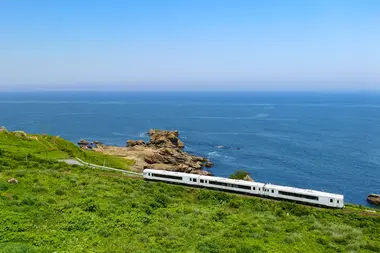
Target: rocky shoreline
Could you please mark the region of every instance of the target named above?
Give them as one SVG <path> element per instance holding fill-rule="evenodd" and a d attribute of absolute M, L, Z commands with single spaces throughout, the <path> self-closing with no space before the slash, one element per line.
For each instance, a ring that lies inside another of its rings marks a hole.
<path fill-rule="evenodd" d="M 81 140 L 78 144 L 82 149 L 89 149 L 106 154 L 122 157 L 126 159 L 130 159 L 135 161 L 132 169 L 136 171 L 141 171 L 147 168 L 182 172 L 205 175 L 212 175 L 211 172 L 205 170 L 205 168 L 210 168 L 214 166 L 214 164 L 204 157 L 195 156 L 183 151 L 185 145 L 179 138 L 179 131 L 169 131 L 165 130 L 151 129 L 148 133 L 150 140 L 146 143 L 142 140 L 127 140 L 126 147 L 110 146 L 104 145 L 97 141 L 89 142 L 85 140 Z"/>
<path fill-rule="evenodd" d="M 380 194 L 370 194 L 369 196 L 368 194 L 367 201 L 370 203 L 376 205 L 380 205 Z"/>

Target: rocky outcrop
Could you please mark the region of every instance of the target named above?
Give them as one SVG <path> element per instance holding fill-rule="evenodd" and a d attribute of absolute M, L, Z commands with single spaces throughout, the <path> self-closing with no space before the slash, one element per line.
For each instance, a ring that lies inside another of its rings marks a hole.
<path fill-rule="evenodd" d="M 145 145 L 145 142 L 142 140 L 135 140 L 137 141 L 133 140 L 128 140 L 127 143 L 127 147 L 132 147 L 140 145 Z"/>
<path fill-rule="evenodd" d="M 3 132 L 8 133 L 7 129 L 3 126 L 1 127 L 0 128 L 0 132 Z"/>
<path fill-rule="evenodd" d="M 27 136 L 27 134 L 23 131 L 14 131 L 12 132 L 16 137 L 21 138 L 26 138 Z"/>
<path fill-rule="evenodd" d="M 243 179 L 243 180 L 247 181 L 254 182 L 253 178 L 251 176 L 247 174 Z"/>
<path fill-rule="evenodd" d="M 159 147 L 168 148 L 178 148 L 183 149 L 184 147 L 184 143 L 178 138 L 179 134 L 179 133 L 176 129 L 175 131 L 159 130 L 153 129 L 148 132 L 148 133 L 150 137 L 150 140 L 147 144 L 151 146 L 159 148 Z"/>
<path fill-rule="evenodd" d="M 380 205 L 380 194 L 370 194 L 369 196 L 368 194 L 367 200 L 369 203 L 374 204 Z"/>
<path fill-rule="evenodd" d="M 78 143 L 79 146 L 84 146 L 89 145 L 89 142 L 87 140 L 83 139 L 81 139 Z"/>
<path fill-rule="evenodd" d="M 81 139 L 78 143 L 79 147 L 84 150 L 92 150 L 96 147 L 98 146 L 102 146 L 103 144 L 98 141 L 94 141 L 90 142 L 84 139 Z"/>
<path fill-rule="evenodd" d="M 141 171 L 147 168 L 166 170 L 190 173 L 206 175 L 211 175 L 211 173 L 203 169 L 206 168 L 210 168 L 214 166 L 214 164 L 204 157 L 200 157 L 192 155 L 183 151 L 185 145 L 179 138 L 179 131 L 155 130 L 150 130 L 148 133 L 150 137 L 150 141 L 146 143 L 141 140 L 127 140 L 127 147 L 118 147 L 112 146 L 96 145 L 94 149 L 96 151 L 129 159 L 136 160 L 133 169 L 137 171 Z"/>
<path fill-rule="evenodd" d="M 8 183 L 11 184 L 18 184 L 18 180 L 14 178 L 12 178 L 8 180 Z"/>

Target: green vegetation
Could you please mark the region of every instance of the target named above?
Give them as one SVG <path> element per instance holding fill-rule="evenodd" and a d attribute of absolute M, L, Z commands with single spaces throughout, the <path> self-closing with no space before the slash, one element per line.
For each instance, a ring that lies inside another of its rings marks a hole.
<path fill-rule="evenodd" d="M 380 252 L 380 218 L 379 213 L 368 212 L 368 209 L 350 206 L 342 210 L 324 209 L 215 191 L 146 181 L 136 178 L 131 178 L 119 173 L 66 165 L 50 159 L 63 150 L 58 149 L 54 155 L 50 154 L 45 157 L 43 153 L 33 152 L 32 143 L 26 148 L 21 140 L 8 147 L 1 140 L 0 162 L 0 253 L 25 252 L 173 252 L 234 252 L 238 253 L 257 252 Z M 15 177 L 19 184 L 10 184 L 6 181 Z M 30 154 L 26 161 L 25 152 Z"/>
<path fill-rule="evenodd" d="M 23 132 L 5 132 L 0 132 L 0 150 L 6 150 L 21 156 L 22 155 L 26 160 L 30 156 L 34 156 L 45 159 L 55 159 L 53 160 L 62 159 L 73 158 L 77 157 L 87 162 L 100 165 L 106 164 L 106 166 L 122 169 L 128 169 L 133 163 L 133 161 L 96 152 L 82 150 L 74 144 L 59 137 L 43 135 L 30 135 Z"/>
<path fill-rule="evenodd" d="M 249 177 L 249 173 L 247 171 L 243 170 L 238 170 L 236 171 L 231 175 L 230 176 L 231 179 L 235 179 L 244 180 L 248 175 Z"/>

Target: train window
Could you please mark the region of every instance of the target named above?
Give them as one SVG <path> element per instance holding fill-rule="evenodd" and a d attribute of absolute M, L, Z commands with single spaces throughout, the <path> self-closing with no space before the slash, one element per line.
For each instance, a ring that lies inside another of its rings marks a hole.
<path fill-rule="evenodd" d="M 194 177 L 193 180 L 192 178 L 193 182 L 197 182 L 197 181 Z"/>
<path fill-rule="evenodd" d="M 333 199 L 330 199 L 330 202 L 333 203 Z"/>
<path fill-rule="evenodd" d="M 274 193 L 274 190 L 272 190 L 272 193 Z"/>
<path fill-rule="evenodd" d="M 204 183 L 204 179 L 203 181 L 201 178 L 200 183 Z"/>
<path fill-rule="evenodd" d="M 337 200 L 337 203 L 339 203 L 339 200 Z"/>
<path fill-rule="evenodd" d="M 169 179 L 182 180 L 182 177 L 175 176 L 169 175 L 165 175 L 153 173 L 152 174 L 153 177 L 158 177 L 165 178 Z"/>
<path fill-rule="evenodd" d="M 255 190 L 255 187 L 253 187 L 253 190 Z"/>
<path fill-rule="evenodd" d="M 304 198 L 314 200 L 319 200 L 319 198 L 315 196 L 313 196 L 302 194 L 290 192 L 280 191 L 278 191 L 278 194 L 283 195 L 296 197 L 300 198 Z"/>

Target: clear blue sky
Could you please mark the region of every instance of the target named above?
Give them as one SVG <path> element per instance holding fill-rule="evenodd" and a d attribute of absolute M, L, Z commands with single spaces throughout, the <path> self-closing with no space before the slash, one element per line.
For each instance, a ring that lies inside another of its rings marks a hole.
<path fill-rule="evenodd" d="M 61 1 L 35 0 L 1 0 L 0 5 L 0 89 L 14 88 L 87 89 L 157 89 L 188 88 L 192 86 L 200 88 L 229 88 L 276 89 L 299 88 L 311 89 L 318 88 L 380 88 L 380 0 L 286 0 L 246 0 L 175 0 L 150 0 L 121 1 L 113 0 L 65 0 Z"/>

